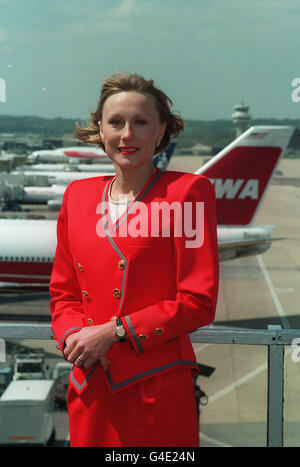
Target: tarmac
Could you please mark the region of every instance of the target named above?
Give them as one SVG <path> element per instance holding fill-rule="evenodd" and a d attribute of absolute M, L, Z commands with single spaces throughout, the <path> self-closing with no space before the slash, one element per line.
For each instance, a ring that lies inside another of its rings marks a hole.
<path fill-rule="evenodd" d="M 254 225 L 276 225 L 272 235 L 277 239 L 264 254 L 225 261 L 220 264 L 220 288 L 215 321 L 212 326 L 217 328 L 254 329 L 267 329 L 269 324 L 277 324 L 284 328 L 299 329 L 300 336 L 300 221 L 299 210 L 300 188 L 300 159 L 283 159 L 279 165 L 282 175 L 276 175 L 269 188 L 255 220 Z M 214 371 L 209 377 L 199 376 L 197 382 L 208 397 L 208 405 L 200 407 L 200 447 L 230 446 L 234 447 L 247 446 L 266 446 L 267 428 L 267 348 L 263 346 L 255 346 L 228 344 L 194 344 L 198 362 L 213 367 Z M 50 322 L 48 291 L 17 291 L 0 291 L 0 321 L 27 321 Z M 284 383 L 285 392 L 284 403 L 284 446 L 300 446 L 300 394 L 298 390 L 300 383 L 300 363 L 293 363 L 290 352 L 286 348 Z M 168 169 L 193 172 L 200 167 L 206 158 L 202 156 L 173 156 Z M 32 341 L 24 340 L 17 343 L 26 347 L 43 347 L 47 353 L 47 357 L 53 364 L 62 358 L 53 341 Z M 65 411 L 56 412 L 58 445 L 68 445 L 68 428 L 67 415 Z M 20 214 L 25 217 L 32 214 L 55 218 L 58 213 L 48 212 L 46 207 L 23 206 L 30 211 L 24 211 Z M 8 217 L 14 217 L 16 213 L 0 213 Z"/>
<path fill-rule="evenodd" d="M 300 334 L 300 223 L 299 209 L 300 189 L 300 160 L 292 159 L 283 159 L 278 167 L 283 174 L 274 177 L 254 221 L 255 225 L 275 225 L 273 237 L 278 238 L 265 254 L 226 261 L 220 264 L 220 286 L 216 316 L 213 327 L 245 329 L 267 329 L 269 324 L 279 325 L 283 328 L 298 329 Z M 227 344 L 196 344 L 195 348 L 198 361 L 216 368 L 209 378 L 199 376 L 198 382 L 209 398 L 207 406 L 201 407 L 200 424 L 200 446 L 266 446 L 267 434 L 267 348 L 263 346 L 250 346 Z M 284 446 L 300 446 L 300 394 L 298 389 L 300 382 L 300 363 L 293 363 L 289 346 L 285 350 L 284 375 Z M 176 162 L 175 157 L 169 168 Z M 197 169 L 197 164 L 190 171 Z"/>

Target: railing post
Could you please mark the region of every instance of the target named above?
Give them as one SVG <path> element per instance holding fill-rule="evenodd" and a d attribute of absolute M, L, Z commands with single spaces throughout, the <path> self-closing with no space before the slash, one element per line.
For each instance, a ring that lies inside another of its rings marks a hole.
<path fill-rule="evenodd" d="M 274 344 L 268 345 L 268 403 L 267 426 L 267 447 L 283 447 L 283 413 L 284 391 L 284 345 L 280 341 L 281 337 L 277 331 L 281 331 L 281 326 L 269 325 L 267 329 L 275 331 L 274 339 Z"/>

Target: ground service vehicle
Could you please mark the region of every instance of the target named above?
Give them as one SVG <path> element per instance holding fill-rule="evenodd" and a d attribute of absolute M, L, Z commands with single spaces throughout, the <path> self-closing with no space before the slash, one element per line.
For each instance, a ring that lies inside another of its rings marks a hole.
<path fill-rule="evenodd" d="M 17 354 L 14 356 L 13 375 L 13 380 L 28 379 L 45 379 L 46 375 L 45 376 L 45 371 L 44 354 L 32 353 L 28 353 L 24 354 Z"/>
<path fill-rule="evenodd" d="M 54 422 L 55 398 L 55 384 L 53 380 L 17 380 L 10 383 L 0 398 L 0 445 L 33 445 L 46 446 L 55 439 L 55 426 Z"/>

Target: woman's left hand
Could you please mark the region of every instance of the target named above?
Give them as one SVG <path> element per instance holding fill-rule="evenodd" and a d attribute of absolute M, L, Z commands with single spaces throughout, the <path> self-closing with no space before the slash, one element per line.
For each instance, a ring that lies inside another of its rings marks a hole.
<path fill-rule="evenodd" d="M 79 331 L 70 335 L 66 340 L 66 346 L 64 350 L 64 355 L 66 360 L 82 368 L 87 369 L 97 361 L 99 360 L 104 371 L 106 371 L 110 363 L 108 359 L 104 356 L 114 343 L 119 341 L 115 335 L 115 322 L 110 321 L 101 325 L 85 327 Z"/>

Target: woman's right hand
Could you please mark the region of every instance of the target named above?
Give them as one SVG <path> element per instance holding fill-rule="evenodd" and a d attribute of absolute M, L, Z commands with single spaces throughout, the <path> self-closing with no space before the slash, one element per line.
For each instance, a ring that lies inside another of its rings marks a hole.
<path fill-rule="evenodd" d="M 79 331 L 68 336 L 66 340 L 66 345 L 64 351 L 65 359 L 79 367 L 87 369 L 97 361 L 100 361 L 103 370 L 107 371 L 110 362 L 105 355 L 114 343 L 119 341 L 115 335 L 115 322 L 110 321 L 101 325 L 92 326 L 83 328 Z"/>

